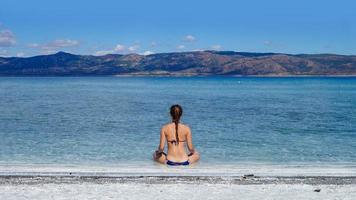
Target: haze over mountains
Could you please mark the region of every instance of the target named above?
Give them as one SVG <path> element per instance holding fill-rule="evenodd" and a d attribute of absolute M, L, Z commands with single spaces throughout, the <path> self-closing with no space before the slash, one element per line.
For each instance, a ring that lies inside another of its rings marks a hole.
<path fill-rule="evenodd" d="M 125 55 L 115 54 L 110 54 L 102 56 L 82 55 L 78 55 L 62 52 L 50 55 L 44 55 L 25 58 L 16 57 L 0 58 L 0 76 L 76 76 L 99 75 L 124 75 L 128 74 L 135 75 L 261 75 L 270 76 L 297 75 L 356 75 L 356 56 L 328 54 L 296 54 L 298 55 L 275 53 L 256 53 L 225 51 L 195 51 L 193 52 L 163 53 L 147 55 L 129 54 Z"/>

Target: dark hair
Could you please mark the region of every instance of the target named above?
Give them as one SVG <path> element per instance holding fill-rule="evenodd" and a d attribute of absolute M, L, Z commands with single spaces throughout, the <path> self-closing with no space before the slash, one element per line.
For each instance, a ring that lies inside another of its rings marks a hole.
<path fill-rule="evenodd" d="M 182 117 L 183 111 L 183 110 L 181 106 L 177 104 L 170 106 L 170 114 L 172 118 L 172 120 L 175 124 L 176 136 L 176 144 L 180 143 L 179 142 L 178 131 L 178 125 L 181 115 Z"/>

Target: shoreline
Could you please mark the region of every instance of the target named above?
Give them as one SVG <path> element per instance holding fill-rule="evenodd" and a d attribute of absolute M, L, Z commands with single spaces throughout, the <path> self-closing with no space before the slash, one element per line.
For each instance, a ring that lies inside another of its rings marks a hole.
<path fill-rule="evenodd" d="M 149 176 L 151 175 L 143 176 L 110 176 L 94 175 L 90 176 L 86 175 L 73 174 L 71 175 L 51 175 L 53 176 L 45 175 L 41 176 L 37 175 L 0 175 L 0 185 L 23 185 L 46 184 L 81 184 L 85 183 L 102 184 L 180 184 L 193 184 L 197 185 L 206 184 L 250 185 L 281 184 L 291 184 L 324 185 L 356 185 L 356 176 L 339 177 L 331 176 L 255 176 L 251 174 L 240 176 Z"/>
<path fill-rule="evenodd" d="M 249 75 L 229 74 L 203 74 L 175 73 L 168 74 L 142 73 L 137 73 L 135 74 L 125 74 L 109 75 L 107 76 L 122 77 L 263 77 L 283 77 L 333 77 L 356 77 L 356 74 L 298 74 L 277 74 L 257 75 Z"/>
<path fill-rule="evenodd" d="M 70 77 L 119 77 L 117 78 L 124 77 L 178 77 L 176 78 L 183 77 L 225 77 L 250 78 L 248 77 L 255 78 L 314 78 L 312 77 L 319 78 L 356 78 L 356 74 L 342 74 L 336 75 L 338 74 L 332 75 L 282 75 L 278 74 L 262 75 L 237 75 L 230 74 L 230 75 L 208 74 L 146 74 L 142 73 L 144 74 L 123 74 L 101 75 L 97 75 L 93 74 L 89 75 L 74 75 L 76 74 L 70 75 L 0 75 L 0 78 L 15 77 Z"/>
<path fill-rule="evenodd" d="M 53 164 L 49 165 L 33 164 L 20 164 L 14 165 L 0 164 L 0 177 L 13 176 L 29 176 L 36 177 L 47 176 L 51 177 L 62 176 L 76 176 L 99 177 L 137 177 L 141 176 L 145 177 L 149 176 L 156 177 L 183 177 L 187 176 L 196 177 L 240 177 L 247 174 L 253 174 L 254 176 L 265 177 L 356 177 L 356 163 L 324 164 L 314 165 L 300 164 L 291 164 L 287 165 L 275 164 L 260 164 L 256 163 L 234 164 L 227 164 L 223 165 L 219 164 L 212 164 L 200 163 L 185 167 L 183 166 L 168 166 L 155 163 L 132 163 L 130 164 L 94 165 L 69 165 Z"/>

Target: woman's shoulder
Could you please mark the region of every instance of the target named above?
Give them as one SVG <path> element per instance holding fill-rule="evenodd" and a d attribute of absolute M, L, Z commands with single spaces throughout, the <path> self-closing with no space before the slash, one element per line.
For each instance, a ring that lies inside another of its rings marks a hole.
<path fill-rule="evenodd" d="M 163 124 L 161 127 L 161 129 L 165 130 L 166 129 L 170 127 L 171 125 L 171 123 L 165 123 L 167 124 Z"/>
<path fill-rule="evenodd" d="M 165 123 L 167 124 L 164 124 L 160 127 L 164 128 L 167 127 L 173 123 Z"/>
<path fill-rule="evenodd" d="M 184 128 L 189 129 L 191 128 L 186 124 L 180 123 Z"/>

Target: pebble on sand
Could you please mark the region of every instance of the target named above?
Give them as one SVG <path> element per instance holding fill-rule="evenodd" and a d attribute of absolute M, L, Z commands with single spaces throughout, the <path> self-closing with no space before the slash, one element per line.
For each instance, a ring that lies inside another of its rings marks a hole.
<path fill-rule="evenodd" d="M 315 192 L 320 192 L 321 190 L 322 189 L 318 188 L 313 191 Z"/>

